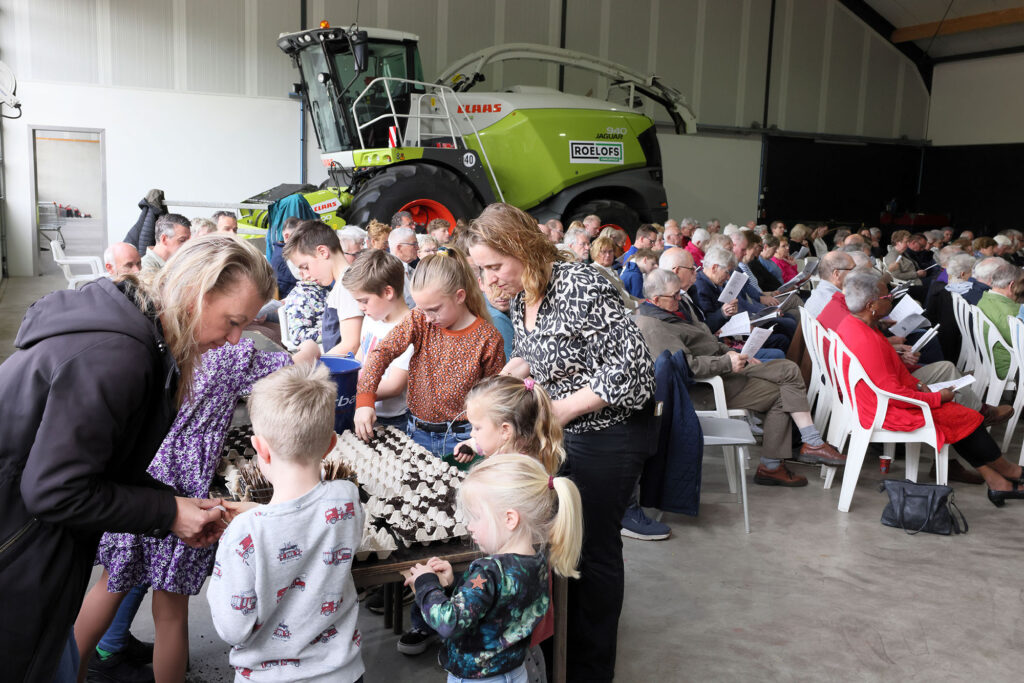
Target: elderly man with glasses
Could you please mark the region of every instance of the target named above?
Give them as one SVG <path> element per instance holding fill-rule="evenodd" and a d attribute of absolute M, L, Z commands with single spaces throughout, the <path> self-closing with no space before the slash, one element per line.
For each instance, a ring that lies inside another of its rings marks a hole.
<path fill-rule="evenodd" d="M 843 465 L 846 457 L 824 442 L 813 423 L 807 399 L 807 392 L 798 367 L 790 361 L 782 360 L 764 363 L 740 353 L 718 339 L 695 314 L 696 310 L 687 311 L 681 304 L 682 291 L 693 278 L 684 261 L 692 257 L 684 250 L 680 250 L 685 260 L 679 264 L 682 277 L 669 270 L 657 269 L 647 276 L 644 287 L 646 299 L 633 315 L 655 358 L 665 349 L 672 353 L 683 351 L 691 371 L 697 377 L 720 376 L 723 381 L 728 407 L 764 412 L 764 437 L 761 461 L 754 478 L 756 484 L 791 487 L 806 486 L 807 479 L 788 470 L 779 455 L 791 453 L 791 421 L 798 427 L 802 442 L 798 457 L 804 462 Z M 697 409 L 708 409 L 714 406 L 713 390 L 707 385 L 698 384 L 688 389 Z"/>
<path fill-rule="evenodd" d="M 821 259 L 818 270 L 820 281 L 804 304 L 804 309 L 813 317 L 817 317 L 831 300 L 836 293 L 841 291 L 847 273 L 855 268 L 855 262 L 849 253 L 838 251 L 829 252 Z"/>
<path fill-rule="evenodd" d="M 392 229 L 388 236 L 388 245 L 390 253 L 396 256 L 403 264 L 405 271 L 405 288 L 404 297 L 410 308 L 415 308 L 415 303 L 411 296 L 409 285 L 412 273 L 419 260 L 418 256 L 419 246 L 414 229 L 406 227 L 400 227 Z"/>

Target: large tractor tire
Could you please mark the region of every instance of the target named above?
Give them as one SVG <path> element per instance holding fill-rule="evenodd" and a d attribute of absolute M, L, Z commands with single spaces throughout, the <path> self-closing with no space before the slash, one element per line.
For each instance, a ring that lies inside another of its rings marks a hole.
<path fill-rule="evenodd" d="M 393 215 L 399 211 L 409 211 L 418 225 L 426 225 L 431 219 L 444 218 L 453 229 L 457 218 L 469 220 L 475 218 L 483 208 L 471 187 L 454 173 L 442 167 L 426 164 L 404 164 L 386 168 L 363 185 L 353 200 L 345 222 L 365 228 L 373 218 L 384 223 L 389 223 Z"/>
<path fill-rule="evenodd" d="M 573 221 L 578 220 L 582 221 L 587 215 L 593 214 L 600 217 L 603 225 L 613 225 L 625 230 L 629 236 L 631 241 L 635 236 L 636 231 L 640 224 L 640 219 L 638 213 L 623 202 L 612 200 L 594 200 L 581 205 L 573 209 L 564 224 L 566 228 Z"/>

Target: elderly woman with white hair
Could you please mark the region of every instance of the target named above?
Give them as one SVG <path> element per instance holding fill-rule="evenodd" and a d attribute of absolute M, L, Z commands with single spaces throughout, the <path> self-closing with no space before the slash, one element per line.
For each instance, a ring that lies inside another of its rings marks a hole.
<path fill-rule="evenodd" d="M 988 499 L 998 507 L 1002 507 L 1007 499 L 1024 499 L 1023 469 L 1002 457 L 999 447 L 983 426 L 984 419 L 981 413 L 954 402 L 955 393 L 947 388 L 937 392 L 931 391 L 911 375 L 889 342 L 877 328 L 878 321 L 888 316 L 892 309 L 892 300 L 880 274 L 872 270 L 864 269 L 852 272 L 845 280 L 843 291 L 850 314 L 838 325 L 837 334 L 851 352 L 860 362 L 871 381 L 882 390 L 924 402 L 930 407 L 939 448 L 948 443 L 983 477 L 988 487 Z M 883 427 L 892 431 L 912 431 L 925 425 L 921 408 L 892 399 L 889 404 Z M 872 390 L 861 383 L 854 387 L 857 397 L 860 427 L 868 429 L 874 418 L 877 400 Z"/>

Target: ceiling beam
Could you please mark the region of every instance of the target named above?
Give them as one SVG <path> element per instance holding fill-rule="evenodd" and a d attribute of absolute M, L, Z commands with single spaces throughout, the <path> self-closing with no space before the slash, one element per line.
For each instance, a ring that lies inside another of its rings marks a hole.
<path fill-rule="evenodd" d="M 890 38 L 891 42 L 895 44 L 941 36 L 950 35 L 994 27 L 1020 23 L 1024 23 L 1024 7 L 1016 7 L 949 19 L 939 22 L 932 22 L 911 26 L 899 28 L 893 31 Z"/>

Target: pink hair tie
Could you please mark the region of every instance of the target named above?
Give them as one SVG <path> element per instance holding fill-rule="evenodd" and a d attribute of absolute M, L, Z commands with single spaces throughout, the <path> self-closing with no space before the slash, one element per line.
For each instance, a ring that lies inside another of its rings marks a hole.
<path fill-rule="evenodd" d="M 548 484 L 548 488 L 551 490 L 555 489 L 554 488 L 553 481 L 553 476 L 549 476 Z"/>
<path fill-rule="evenodd" d="M 524 379 L 524 384 L 527 391 L 533 391 L 535 384 L 535 380 L 528 378 Z"/>

